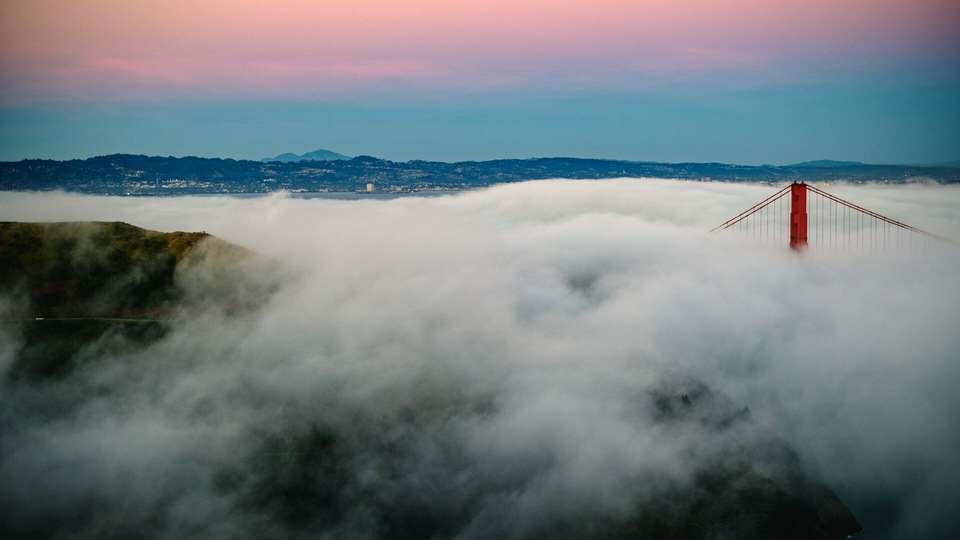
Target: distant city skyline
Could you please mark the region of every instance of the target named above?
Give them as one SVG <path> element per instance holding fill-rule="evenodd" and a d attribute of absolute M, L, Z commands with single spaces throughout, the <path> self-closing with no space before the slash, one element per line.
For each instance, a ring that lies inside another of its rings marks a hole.
<path fill-rule="evenodd" d="M 561 156 L 668 162 L 713 162 L 780 165 L 823 159 L 884 163 L 928 164 L 960 160 L 960 3 L 950 0 L 816 0 L 772 2 L 706 0 L 488 1 L 402 0 L 303 2 L 284 0 L 270 3 L 218 0 L 116 3 L 93 0 L 7 0 L 0 5 L 0 160 L 83 158 L 114 153 L 254 159 L 323 149 L 400 161 L 415 159 L 452 161 Z"/>

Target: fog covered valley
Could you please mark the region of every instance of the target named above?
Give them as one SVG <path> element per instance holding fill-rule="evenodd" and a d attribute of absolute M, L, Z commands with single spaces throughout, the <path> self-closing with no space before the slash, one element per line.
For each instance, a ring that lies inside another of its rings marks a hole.
<path fill-rule="evenodd" d="M 35 225 L 21 249 L 47 249 L 17 260 L 22 271 L 5 274 L 0 304 L 0 531 L 4 537 L 403 538 L 843 538 L 863 527 L 862 538 L 959 537 L 960 429 L 960 250 L 947 243 L 922 254 L 803 252 L 706 231 L 773 193 L 771 187 L 653 180 L 550 181 L 499 186 L 452 196 L 383 200 L 199 197 L 153 198 L 94 197 L 59 193 L 0 193 L 0 220 L 7 222 L 76 222 L 66 229 Z M 951 239 L 960 239 L 960 186 L 841 186 L 828 189 L 870 209 Z M 202 234 L 158 237 L 149 231 L 191 231 Z M 0 256 L 10 256 L 15 243 L 6 235 Z"/>

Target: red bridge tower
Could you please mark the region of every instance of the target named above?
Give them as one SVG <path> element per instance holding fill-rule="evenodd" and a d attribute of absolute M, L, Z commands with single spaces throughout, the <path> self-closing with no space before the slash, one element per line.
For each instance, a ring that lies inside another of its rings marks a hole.
<path fill-rule="evenodd" d="M 734 228 L 742 235 L 756 238 L 762 242 L 771 240 L 778 243 L 789 240 L 790 249 L 803 252 L 808 246 L 808 238 L 818 248 L 825 247 L 844 250 L 871 251 L 887 247 L 902 249 L 925 249 L 929 241 L 952 243 L 948 240 L 884 216 L 829 194 L 816 187 L 796 180 L 752 207 L 714 228 L 711 232 Z"/>
<path fill-rule="evenodd" d="M 807 247 L 808 242 L 807 225 L 807 184 L 800 182 L 794 182 L 791 186 L 790 222 L 790 248 L 797 250 L 801 250 Z"/>

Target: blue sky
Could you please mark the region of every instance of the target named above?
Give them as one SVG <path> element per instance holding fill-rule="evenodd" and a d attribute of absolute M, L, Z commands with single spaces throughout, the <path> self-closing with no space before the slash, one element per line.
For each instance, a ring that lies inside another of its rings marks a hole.
<path fill-rule="evenodd" d="M 0 159 L 49 158 L 68 159 L 115 153 L 258 159 L 284 152 L 300 153 L 325 148 L 351 155 L 367 154 L 394 160 L 424 159 L 449 161 L 552 156 L 594 157 L 649 161 L 712 161 L 748 164 L 785 164 L 816 159 L 853 160 L 874 163 L 934 163 L 960 160 L 960 6 L 943 0 L 868 2 L 863 0 L 760 3 L 746 1 L 630 2 L 602 0 L 588 10 L 575 3 L 533 2 L 519 11 L 506 2 L 448 4 L 441 2 L 330 2 L 322 12 L 294 1 L 266 12 L 259 3 L 212 0 L 116 6 L 91 0 L 9 0 L 0 14 Z"/>

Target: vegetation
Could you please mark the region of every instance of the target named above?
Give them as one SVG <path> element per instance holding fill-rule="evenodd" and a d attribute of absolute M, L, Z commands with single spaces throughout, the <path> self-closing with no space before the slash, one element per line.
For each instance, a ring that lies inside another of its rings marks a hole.
<path fill-rule="evenodd" d="M 384 539 L 453 538 L 468 530 L 488 501 L 512 500 L 516 492 L 533 483 L 541 470 L 533 463 L 528 470 L 514 463 L 511 474 L 484 476 L 468 450 L 444 436 L 445 427 L 465 413 L 478 419 L 499 413 L 495 407 L 471 407 L 462 402 L 445 408 L 411 411 L 395 425 L 370 417 L 349 428 L 294 420 L 262 435 L 258 450 L 243 461 L 220 470 L 213 480 L 218 493 L 232 500 L 238 511 L 258 516 L 257 537 L 321 536 L 325 534 L 353 536 L 359 519 L 363 530 Z M 680 384 L 665 383 L 659 390 L 637 396 L 638 420 L 653 410 L 656 430 L 666 439 L 690 432 L 698 434 L 682 452 L 694 472 L 689 480 L 670 479 L 669 475 L 632 479 L 638 489 L 632 512 L 625 515 L 610 515 L 584 504 L 583 509 L 528 533 L 528 537 L 563 538 L 710 540 L 733 538 L 741 540 L 841 540 L 860 530 L 860 524 L 830 488 L 804 470 L 798 455 L 783 441 L 755 426 L 748 412 L 699 383 L 687 382 Z M 283 529 L 270 531 L 268 524 L 283 523 Z M 643 488 L 644 483 L 658 486 L 651 492 Z M 431 451 L 422 451 L 426 440 Z"/>
<path fill-rule="evenodd" d="M 743 430 L 744 435 L 734 444 L 708 456 L 689 483 L 669 487 L 655 499 L 638 502 L 636 512 L 621 529 L 610 535 L 609 539 L 652 538 L 669 540 L 714 538 L 817 540 L 843 539 L 862 529 L 857 520 L 830 488 L 803 470 L 799 456 L 783 441 L 754 427 L 748 409 L 738 409 L 727 399 L 714 393 L 702 384 L 689 382 L 666 391 L 654 392 L 651 397 L 657 410 L 660 424 L 673 426 L 694 423 L 710 431 Z M 692 448 L 691 458 L 698 452 Z"/>
<path fill-rule="evenodd" d="M 15 325 L 22 342 L 9 375 L 16 377 L 44 378 L 63 376 L 89 356 L 106 351 L 89 351 L 90 346 L 117 348 L 142 346 L 165 335 L 170 322 L 186 309 L 215 308 L 231 311 L 251 309 L 263 294 L 270 294 L 275 283 L 253 291 L 241 290 L 250 280 L 237 279 L 223 287 L 210 287 L 208 282 L 254 256 L 251 252 L 203 233 L 189 232 L 160 233 L 117 222 L 31 223 L 0 222 L 0 317 Z M 190 274 L 195 279 L 181 279 L 184 272 L 204 265 L 207 271 Z M 198 290 L 189 300 L 185 293 L 189 288 Z"/>
<path fill-rule="evenodd" d="M 173 282 L 175 268 L 193 246 L 208 236 L 204 233 L 162 233 L 149 231 L 120 222 L 46 223 L 16 223 L 0 222 L 0 293 L 20 304 L 14 310 L 22 317 L 114 317 L 119 318 L 161 313 L 177 297 Z"/>

